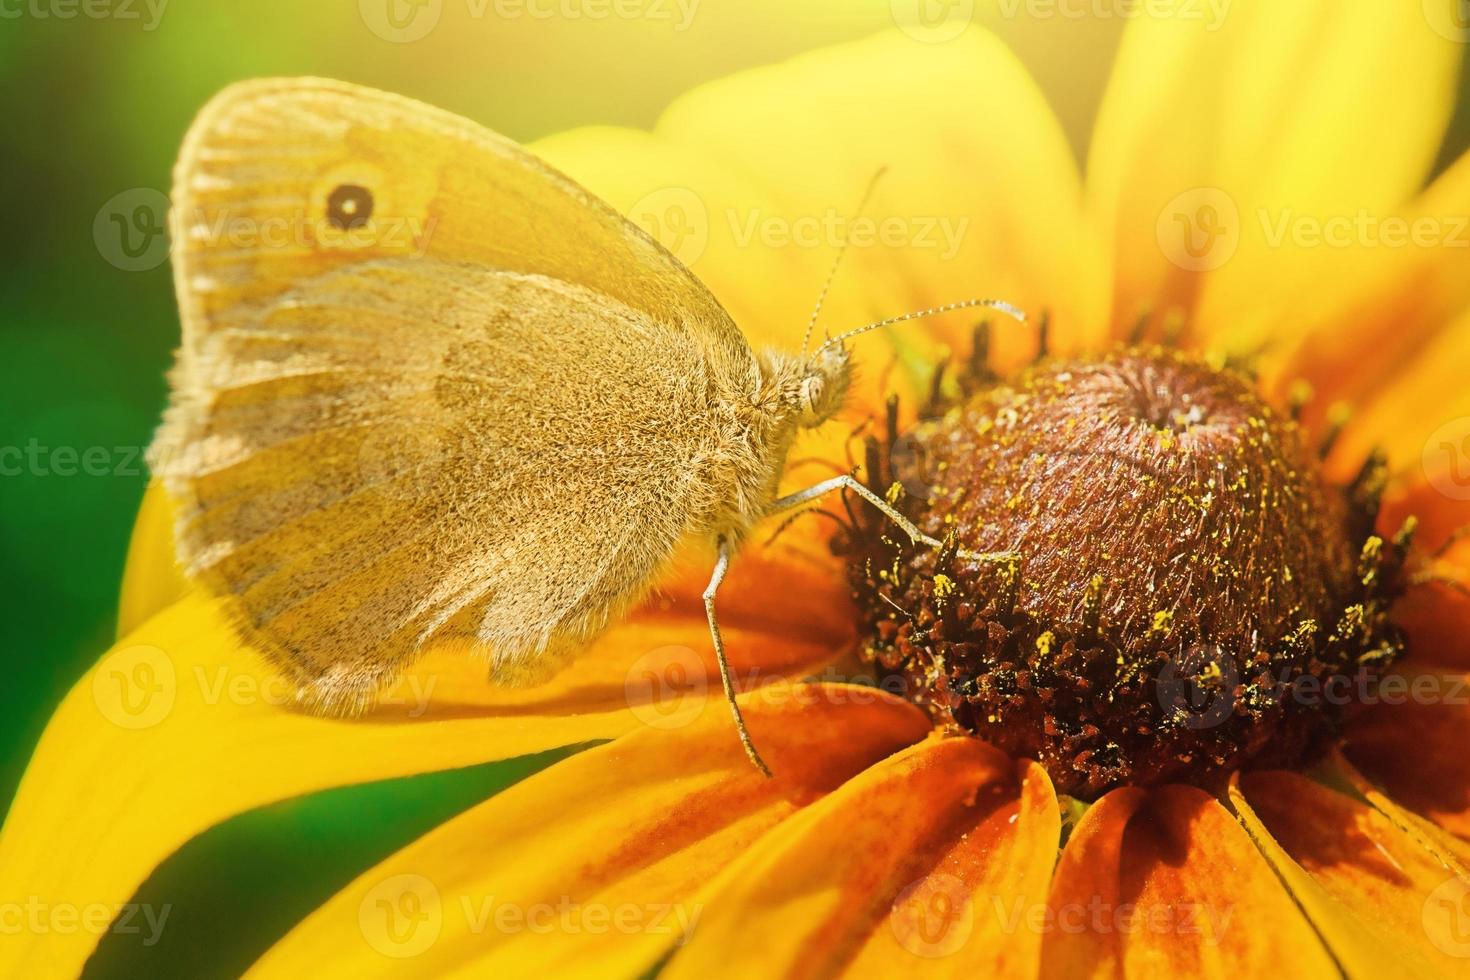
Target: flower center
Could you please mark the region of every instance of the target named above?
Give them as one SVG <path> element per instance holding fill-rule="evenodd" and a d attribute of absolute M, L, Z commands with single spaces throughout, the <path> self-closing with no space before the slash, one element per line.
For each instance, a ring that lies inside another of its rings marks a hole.
<path fill-rule="evenodd" d="M 913 547 L 896 528 L 864 516 L 843 544 L 874 663 L 941 722 L 1043 763 L 1061 792 L 1088 798 L 1117 785 L 1183 781 L 1207 784 L 1244 765 L 1298 766 L 1329 747 L 1354 696 L 1400 654 L 1403 642 L 1386 614 L 1405 541 L 1385 542 L 1372 534 L 1384 466 L 1374 459 L 1347 488 L 1327 485 L 1296 421 L 1265 403 L 1247 378 L 1171 350 L 1129 348 L 1089 360 L 1044 360 L 1007 382 L 982 377 L 967 396 L 900 435 L 891 418 L 889 439 L 869 442 L 868 481 L 946 548 Z M 1012 552 L 1014 562 L 967 560 L 956 553 Z"/>

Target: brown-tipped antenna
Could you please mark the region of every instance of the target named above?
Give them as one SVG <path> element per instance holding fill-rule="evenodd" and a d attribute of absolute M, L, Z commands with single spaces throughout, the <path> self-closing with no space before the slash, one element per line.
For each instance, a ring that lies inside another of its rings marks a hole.
<path fill-rule="evenodd" d="M 801 352 L 805 354 L 821 310 L 851 237 L 850 234 L 844 237 L 822 286 L 804 333 Z M 878 181 L 887 171 L 887 166 L 880 166 L 870 178 L 854 212 L 854 220 L 861 216 L 869 201 Z"/>
<path fill-rule="evenodd" d="M 973 299 L 964 301 L 942 305 L 881 320 L 841 334 L 828 340 L 818 349 L 818 353 L 851 337 L 884 327 L 911 320 L 977 307 L 984 307 L 993 309 L 1012 317 L 1022 324 L 1027 322 L 1026 314 L 1013 305 L 1003 301 L 988 299 Z"/>

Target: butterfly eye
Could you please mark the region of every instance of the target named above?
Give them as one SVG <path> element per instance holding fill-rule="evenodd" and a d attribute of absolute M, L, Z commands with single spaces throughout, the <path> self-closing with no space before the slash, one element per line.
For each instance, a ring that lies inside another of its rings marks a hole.
<path fill-rule="evenodd" d="M 338 229 L 347 230 L 356 228 L 366 223 L 371 217 L 374 204 L 372 194 L 364 187 L 353 184 L 338 185 L 327 198 L 327 217 L 331 224 Z"/>
<path fill-rule="evenodd" d="M 800 389 L 800 409 L 808 419 L 814 419 L 819 412 L 824 390 L 823 380 L 818 376 L 809 376 L 803 380 Z"/>

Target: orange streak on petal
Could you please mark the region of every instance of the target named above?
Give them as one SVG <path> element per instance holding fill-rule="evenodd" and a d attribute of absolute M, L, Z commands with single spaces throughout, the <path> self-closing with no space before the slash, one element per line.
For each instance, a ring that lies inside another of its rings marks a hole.
<path fill-rule="evenodd" d="M 1102 797 L 1079 822 L 1058 864 L 1044 927 L 1043 976 L 1151 977 L 1156 976 L 1227 977 L 1265 975 L 1289 960 L 1298 976 L 1338 976 L 1328 956 L 1272 870 L 1228 811 L 1202 790 L 1184 786 L 1166 786 L 1154 790 L 1122 789 Z"/>
<path fill-rule="evenodd" d="M 1371 944 L 1381 972 L 1388 963 L 1393 973 L 1418 976 L 1462 976 L 1470 943 L 1459 942 L 1465 950 L 1454 949 L 1455 908 L 1442 908 L 1439 899 L 1452 898 L 1455 906 L 1470 884 L 1459 878 L 1411 835 L 1396 827 L 1389 817 L 1365 803 L 1291 772 L 1245 774 L 1238 783 L 1258 824 L 1335 905 L 1339 922 L 1351 922 L 1354 949 L 1339 949 L 1340 934 L 1327 937 L 1350 973 L 1363 943 Z M 1470 853 L 1463 845 L 1450 844 L 1462 865 Z"/>
<path fill-rule="evenodd" d="M 1061 825 L 1054 795 L 1044 772 L 1030 763 L 1014 763 L 995 750 L 974 740 L 933 738 L 869 770 L 785 826 L 711 885 L 711 903 L 692 942 L 676 955 L 663 975 L 672 977 L 737 976 L 820 977 L 846 972 L 861 976 L 1035 976 L 1038 937 L 1015 925 L 1015 918 L 1042 903 Z"/>
<path fill-rule="evenodd" d="M 327 972 L 351 976 L 636 976 L 648 972 L 668 950 L 702 933 L 710 899 L 705 887 L 725 866 L 764 846 L 764 835 L 874 762 L 924 736 L 929 723 L 916 708 L 868 689 L 807 685 L 766 689 L 742 699 L 746 721 L 776 775 L 768 781 L 750 766 L 734 738 L 728 713 L 718 704 L 678 731 L 642 731 L 566 760 L 441 826 L 359 878 L 295 929 L 256 965 L 251 977 L 294 977 Z"/>

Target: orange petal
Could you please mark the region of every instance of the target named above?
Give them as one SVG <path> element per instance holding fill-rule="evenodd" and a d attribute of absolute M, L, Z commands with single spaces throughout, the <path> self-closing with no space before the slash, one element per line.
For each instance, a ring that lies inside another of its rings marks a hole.
<path fill-rule="evenodd" d="M 1434 667 L 1452 670 L 1470 670 L 1470 597 L 1454 588 L 1441 584 L 1427 583 L 1413 588 L 1393 606 L 1393 620 L 1404 629 L 1408 642 L 1408 663 L 1415 667 Z"/>
<path fill-rule="evenodd" d="M 1470 538 L 1462 534 L 1470 525 L 1470 500 L 1451 497 L 1428 481 L 1417 481 L 1402 487 L 1384 503 L 1378 529 L 1387 538 L 1411 516 L 1418 522 L 1413 573 L 1428 573 L 1433 579 L 1411 585 L 1393 609 L 1393 619 L 1405 630 L 1408 640 L 1408 662 L 1417 667 L 1436 667 L 1459 671 L 1470 670 Z"/>
<path fill-rule="evenodd" d="M 1463 932 L 1470 884 L 1374 807 L 1291 772 L 1264 772 L 1242 776 L 1232 799 L 1251 833 L 1269 848 L 1274 845 L 1279 870 L 1350 975 L 1462 976 L 1470 947 Z M 1454 844 L 1461 866 L 1470 851 Z"/>
<path fill-rule="evenodd" d="M 256 965 L 250 977 L 297 977 L 325 971 L 348 976 L 639 976 L 649 971 L 668 950 L 704 933 L 717 906 L 706 885 L 726 867 L 766 850 L 768 832 L 879 759 L 923 737 L 930 724 L 916 708 L 869 690 L 835 686 L 771 687 L 742 698 L 745 719 L 777 777 L 765 780 L 743 757 L 722 705 L 679 732 L 642 731 L 566 760 L 443 825 L 359 878 L 295 929 Z"/>
<path fill-rule="evenodd" d="M 1470 363 L 1470 314 L 1463 313 L 1448 322 L 1434 321 L 1426 336 L 1416 343 L 1414 353 L 1375 378 L 1372 387 L 1355 394 L 1354 411 L 1332 456 L 1341 471 L 1356 467 L 1373 448 L 1383 451 L 1395 469 L 1426 480 L 1450 501 L 1464 505 L 1470 497 L 1470 387 L 1465 384 L 1465 365 Z M 1376 337 L 1360 350 L 1360 361 L 1378 361 L 1389 352 Z M 1466 231 L 1465 244 L 1470 248 L 1470 230 Z M 1385 334 L 1399 328 L 1385 325 Z M 1455 259 L 1465 262 L 1463 251 Z"/>
<path fill-rule="evenodd" d="M 1415 671 L 1402 676 L 1402 680 L 1382 690 L 1375 703 L 1365 706 L 1349 728 L 1345 754 L 1400 802 L 1460 837 L 1470 838 L 1470 756 L 1464 749 L 1470 742 L 1470 674 Z"/>
<path fill-rule="evenodd" d="M 614 628 L 565 673 L 541 688 L 505 689 L 488 684 L 483 664 L 450 648 L 431 652 L 393 687 L 367 717 L 354 720 L 327 720 L 290 710 L 290 692 L 234 634 L 213 602 L 195 592 L 150 620 L 111 650 L 68 694 L 43 734 L 0 835 L 0 896 L 37 896 L 51 907 L 123 903 L 152 868 L 194 835 L 244 810 L 324 788 L 463 766 L 621 734 L 640 727 L 676 729 L 709 706 L 725 711 L 702 619 L 652 616 Z M 810 635 L 780 639 L 730 622 L 725 632 L 736 676 L 748 683 L 819 671 L 833 657 L 831 645 Z M 0 945 L 0 976 L 29 975 L 22 965 L 53 964 L 51 975 L 74 974 L 91 950 L 97 935 L 83 931 L 31 933 Z"/>
<path fill-rule="evenodd" d="M 824 977 L 846 972 L 856 976 L 1034 976 L 1039 937 L 1024 928 L 1025 917 L 1043 901 L 1061 825 L 1055 797 L 1045 773 L 1030 763 L 1014 763 L 994 749 L 971 739 L 935 739 L 905 751 L 868 771 L 782 827 L 713 881 L 699 929 L 661 975 L 672 977 L 738 976 Z"/>
<path fill-rule="evenodd" d="M 1375 401 L 1392 410 L 1389 382 L 1420 371 L 1430 379 L 1437 373 L 1435 364 L 1425 356 L 1438 339 L 1450 350 L 1463 350 L 1463 315 L 1470 306 L 1470 282 L 1463 274 L 1465 249 L 1470 233 L 1463 220 L 1470 205 L 1470 157 L 1468 153 L 1437 179 L 1420 197 L 1400 209 L 1404 218 L 1425 228 L 1425 244 L 1394 248 L 1377 247 L 1350 249 L 1339 262 L 1326 264 L 1320 279 L 1296 283 L 1303 302 L 1285 304 L 1278 313 L 1296 322 L 1300 343 L 1294 346 L 1282 378 L 1304 378 L 1323 395 L 1315 409 L 1309 406 L 1309 418 L 1317 418 L 1333 399 L 1345 400 L 1369 414 L 1376 412 Z M 1416 405 L 1425 398 L 1433 408 L 1461 393 L 1463 384 L 1447 389 L 1417 389 Z M 1424 437 L 1449 416 L 1432 410 L 1425 413 Z M 1320 249 L 1326 261 L 1333 249 Z M 1462 322 L 1452 330 L 1446 326 L 1457 319 Z"/>
<path fill-rule="evenodd" d="M 1059 861 L 1046 916 L 1042 975 L 1050 977 L 1265 976 L 1290 960 L 1294 975 L 1338 977 L 1332 961 L 1274 873 L 1227 810 L 1198 788 L 1174 785 L 1151 790 L 1123 789 L 1106 794 L 1080 819 Z"/>

